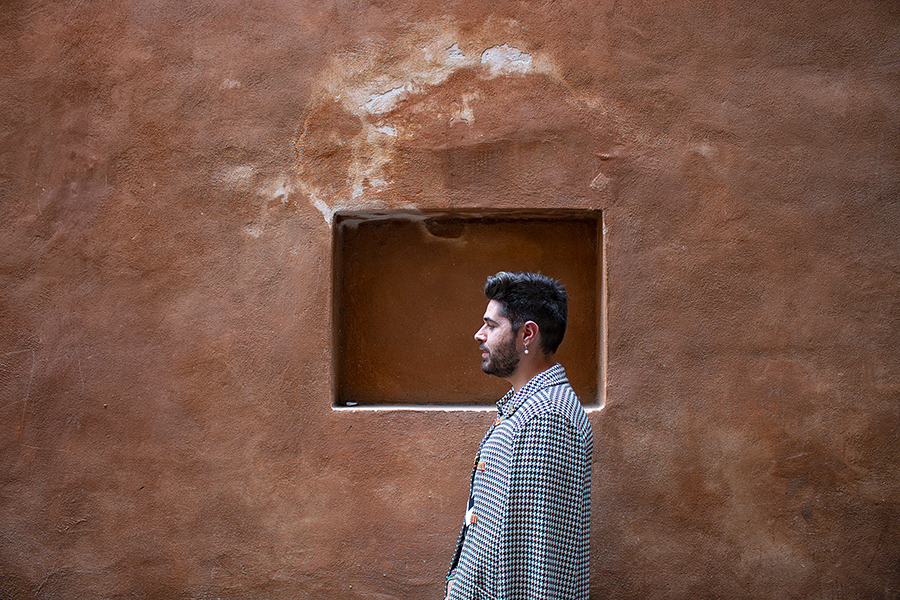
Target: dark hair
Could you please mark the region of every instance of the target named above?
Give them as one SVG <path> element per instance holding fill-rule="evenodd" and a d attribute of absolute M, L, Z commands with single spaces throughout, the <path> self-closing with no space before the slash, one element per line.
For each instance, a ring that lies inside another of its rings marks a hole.
<path fill-rule="evenodd" d="M 554 354 L 564 338 L 567 322 L 567 294 L 564 288 L 558 281 L 540 274 L 524 272 L 516 273 L 502 271 L 488 278 L 483 291 L 488 300 L 495 300 L 501 305 L 504 317 L 510 320 L 514 334 L 528 321 L 533 321 L 538 325 L 541 336 L 541 350 L 546 354 Z"/>

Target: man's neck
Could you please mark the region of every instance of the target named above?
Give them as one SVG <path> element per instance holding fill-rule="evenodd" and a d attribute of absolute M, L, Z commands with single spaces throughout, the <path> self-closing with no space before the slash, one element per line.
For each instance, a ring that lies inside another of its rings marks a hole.
<path fill-rule="evenodd" d="M 550 368 L 555 364 L 554 355 L 539 355 L 535 354 L 534 356 L 528 355 L 524 356 L 520 362 L 515 372 L 506 379 L 512 386 L 516 392 L 523 387 L 535 376 Z"/>

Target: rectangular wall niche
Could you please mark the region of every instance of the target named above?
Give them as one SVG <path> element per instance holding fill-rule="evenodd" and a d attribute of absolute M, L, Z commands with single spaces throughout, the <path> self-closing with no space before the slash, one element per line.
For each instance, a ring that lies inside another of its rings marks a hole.
<path fill-rule="evenodd" d="M 505 381 L 485 374 L 480 370 L 480 353 L 473 336 L 480 327 L 487 302 L 482 292 L 487 277 L 499 271 L 536 271 L 560 280 L 569 292 L 569 320 L 566 336 L 557 354 L 584 405 L 597 404 L 600 377 L 601 267 L 601 225 L 599 212 L 571 214 L 472 215 L 344 214 L 335 217 L 335 339 L 336 405 L 341 406 L 389 405 L 493 405 L 510 387 Z"/>

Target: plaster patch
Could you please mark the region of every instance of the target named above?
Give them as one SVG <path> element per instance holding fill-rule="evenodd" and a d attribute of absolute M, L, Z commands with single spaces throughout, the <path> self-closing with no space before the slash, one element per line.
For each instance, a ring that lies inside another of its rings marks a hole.
<path fill-rule="evenodd" d="M 463 121 L 469 124 L 474 123 L 474 112 L 471 106 L 472 102 L 480 98 L 480 94 L 476 92 L 469 92 L 462 95 L 460 103 L 454 103 L 450 115 L 451 121 Z"/>
<path fill-rule="evenodd" d="M 368 101 L 361 107 L 371 114 L 381 114 L 389 112 L 400 102 L 410 95 L 407 86 L 399 86 L 379 94 L 373 94 Z"/>
<path fill-rule="evenodd" d="M 448 64 L 448 63 L 458 63 L 466 60 L 466 57 L 459 47 L 456 41 L 449 47 L 445 48 L 442 56 L 438 44 L 432 44 L 422 48 L 422 52 L 425 59 L 433 64 L 438 63 Z M 445 41 L 442 38 L 441 42 Z"/>
<path fill-rule="evenodd" d="M 599 191 L 605 189 L 610 183 L 611 179 L 603 173 L 599 172 L 590 183 L 590 187 L 595 190 Z"/>
<path fill-rule="evenodd" d="M 717 154 L 716 148 L 705 143 L 703 143 L 694 147 L 692 150 L 698 153 L 704 157 L 704 158 L 711 159 L 715 158 Z"/>
<path fill-rule="evenodd" d="M 322 105 L 338 105 L 362 125 L 361 130 L 340 131 L 343 164 L 339 167 L 346 177 L 343 181 L 317 176 L 317 172 L 307 171 L 305 164 L 298 164 L 296 185 L 331 225 L 334 201 L 354 204 L 377 202 L 376 197 L 395 183 L 392 163 L 396 158 L 397 148 L 413 144 L 420 134 L 422 111 L 433 111 L 433 118 L 449 123 L 474 125 L 480 93 L 456 88 L 456 95 L 443 93 L 437 89 L 461 71 L 470 71 L 467 76 L 484 80 L 526 74 L 540 74 L 562 81 L 561 72 L 548 54 L 523 52 L 524 45 L 515 41 L 518 30 L 516 22 L 505 23 L 498 31 L 497 23 L 487 24 L 479 31 L 461 31 L 449 17 L 415 24 L 400 39 L 361 43 L 331 55 L 320 75 L 314 101 Z M 437 103 L 425 101 L 410 108 L 411 114 L 403 113 L 405 103 L 434 93 Z M 318 130 L 309 132 L 311 142 L 328 146 L 328 133 Z"/>
<path fill-rule="evenodd" d="M 326 223 L 330 226 L 332 225 L 334 213 L 334 210 L 330 207 L 321 199 L 315 198 L 313 201 L 314 206 L 321 212 L 325 219 Z"/>
<path fill-rule="evenodd" d="M 489 32 L 491 25 L 485 24 L 485 31 L 462 33 L 449 17 L 416 24 L 408 34 L 386 45 L 373 42 L 350 48 L 332 55 L 321 74 L 320 84 L 323 97 L 339 101 L 348 112 L 364 118 L 373 115 L 384 116 L 405 98 L 443 84 L 455 73 L 463 69 L 484 68 L 483 75 L 492 78 L 502 75 L 522 73 L 541 73 L 560 80 L 560 72 L 550 57 L 542 54 L 528 54 L 508 43 L 498 44 L 484 41 L 499 35 L 512 36 L 517 28 L 515 22 L 510 22 L 503 33 Z M 392 53 L 391 48 L 415 48 L 415 51 L 398 51 Z M 477 43 L 477 49 L 465 50 Z"/>
<path fill-rule="evenodd" d="M 241 187 L 249 187 L 257 174 L 256 166 L 248 165 L 242 165 L 227 169 L 219 173 L 218 180 L 224 183 Z"/>
<path fill-rule="evenodd" d="M 361 141 L 366 151 L 360 158 L 350 165 L 348 172 L 351 199 L 356 200 L 365 194 L 368 189 L 382 189 L 388 186 L 391 182 L 387 167 L 393 158 L 395 144 L 399 133 L 396 127 L 389 125 L 375 126 L 367 124 Z"/>
<path fill-rule="evenodd" d="M 270 204 L 274 201 L 279 201 L 283 205 L 288 204 L 290 195 L 294 192 L 294 185 L 287 175 L 270 179 L 262 185 L 258 186 L 256 190 L 259 197 L 266 200 L 260 204 L 258 218 L 243 228 L 243 233 L 252 238 L 259 238 L 264 234 L 274 212 L 280 209 Z"/>
<path fill-rule="evenodd" d="M 481 56 L 481 64 L 488 67 L 491 75 L 495 77 L 501 75 L 517 73 L 522 74 L 532 72 L 532 56 L 523 52 L 517 48 L 511 47 L 506 43 L 501 46 L 494 46 L 484 51 Z"/>
<path fill-rule="evenodd" d="M 245 234 L 253 238 L 259 238 L 263 231 L 263 227 L 257 224 L 249 225 L 244 228 Z"/>
<path fill-rule="evenodd" d="M 258 190 L 261 196 L 274 200 L 281 200 L 283 203 L 287 201 L 288 196 L 293 192 L 293 187 L 289 181 L 285 178 L 279 178 L 269 182 Z"/>

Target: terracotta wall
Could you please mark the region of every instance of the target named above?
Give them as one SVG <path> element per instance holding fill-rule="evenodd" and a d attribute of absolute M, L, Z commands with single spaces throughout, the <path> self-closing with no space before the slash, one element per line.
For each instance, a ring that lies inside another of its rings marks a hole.
<path fill-rule="evenodd" d="M 595 436 L 592 598 L 897 598 L 900 593 L 900 310 L 900 9 L 890 1 L 452 1 L 439 3 L 330 0 L 6 2 L 0 8 L 0 589 L 3 598 L 202 598 L 437 599 L 459 526 L 473 450 L 492 417 L 486 412 L 333 410 L 331 221 L 340 210 L 603 209 L 607 261 L 607 405 L 591 415 Z M 474 327 L 482 315 L 459 314 L 454 324 L 417 319 L 414 328 Z"/>

